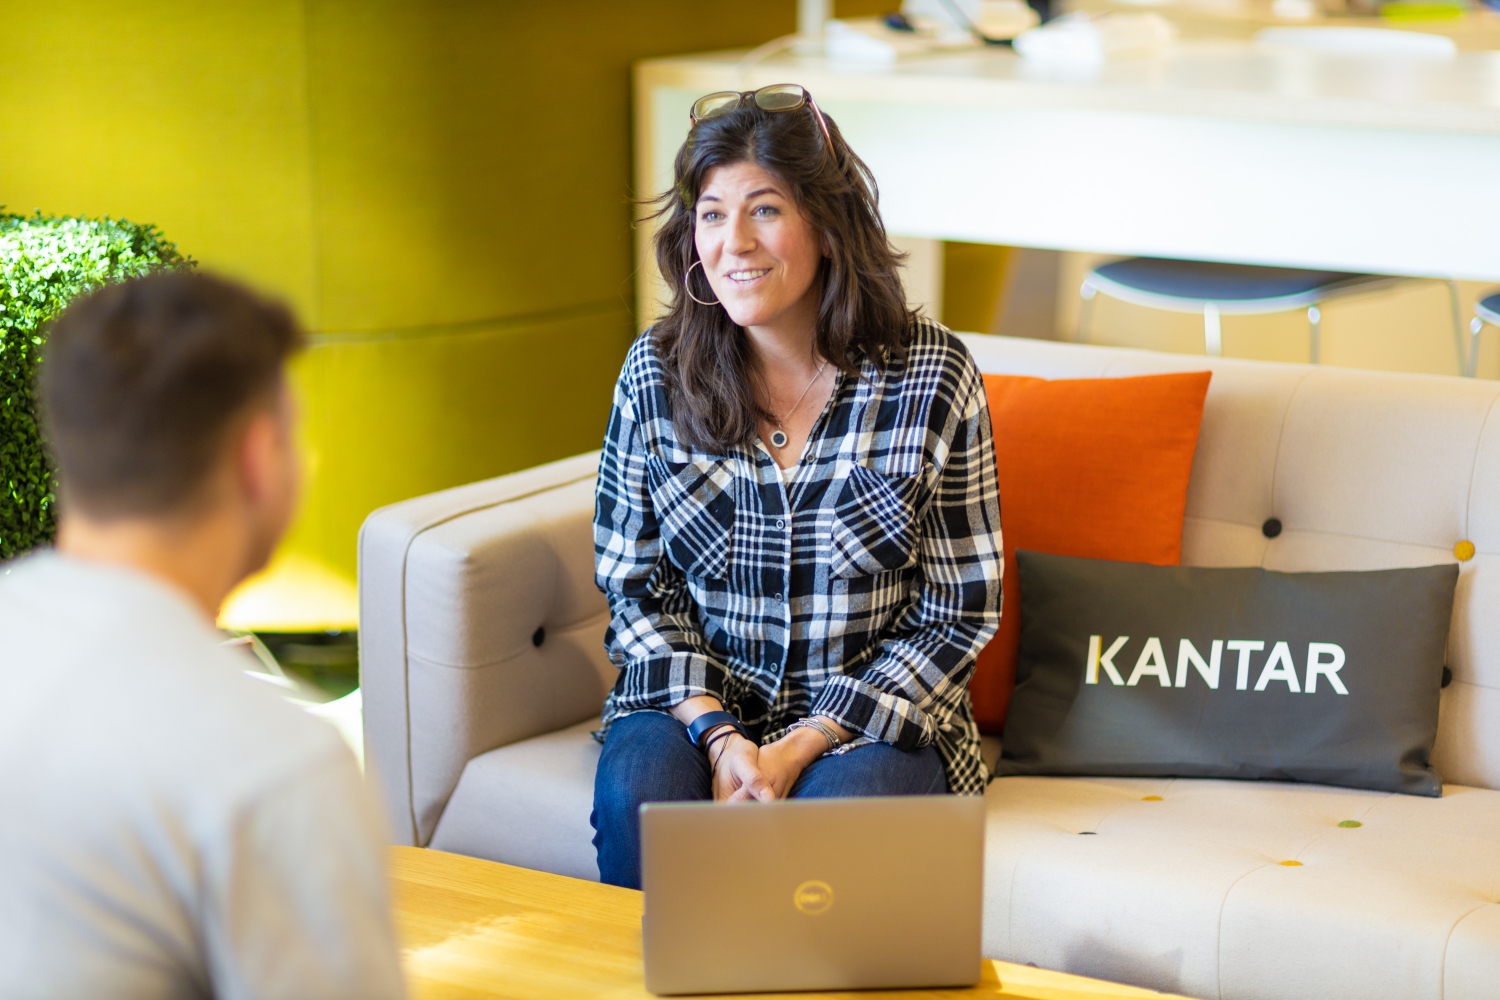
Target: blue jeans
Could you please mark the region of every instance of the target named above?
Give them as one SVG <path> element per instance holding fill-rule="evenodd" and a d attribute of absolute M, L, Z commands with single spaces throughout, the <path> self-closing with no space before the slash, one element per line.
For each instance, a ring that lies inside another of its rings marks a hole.
<path fill-rule="evenodd" d="M 711 800 L 711 772 L 706 756 L 687 739 L 686 727 L 667 714 L 642 710 L 611 723 L 596 774 L 592 822 L 601 882 L 632 888 L 640 888 L 640 842 L 639 807 L 644 802 Z M 879 742 L 818 759 L 800 774 L 789 796 L 815 798 L 939 794 L 947 792 L 946 776 L 938 753 L 932 746 L 909 752 Z"/>

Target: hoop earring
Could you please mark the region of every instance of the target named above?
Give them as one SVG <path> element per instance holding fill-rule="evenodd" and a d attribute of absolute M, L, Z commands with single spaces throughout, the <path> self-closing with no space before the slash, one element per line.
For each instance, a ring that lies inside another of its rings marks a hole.
<path fill-rule="evenodd" d="M 719 300 L 707 301 L 699 299 L 692 293 L 690 285 L 690 278 L 693 268 L 698 267 L 702 265 L 702 260 L 694 262 L 689 268 L 684 277 L 684 287 L 687 294 L 693 301 L 701 305 L 708 306 L 720 304 Z"/>

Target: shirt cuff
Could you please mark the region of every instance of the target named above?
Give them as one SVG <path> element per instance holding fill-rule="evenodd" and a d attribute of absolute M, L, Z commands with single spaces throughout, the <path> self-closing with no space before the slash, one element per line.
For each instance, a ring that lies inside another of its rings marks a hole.
<path fill-rule="evenodd" d="M 841 675 L 829 679 L 808 715 L 828 717 L 846 729 L 876 741 L 888 743 L 902 750 L 910 751 L 930 745 L 933 737 L 932 726 L 928 716 L 907 698 L 881 690 L 859 679 Z"/>

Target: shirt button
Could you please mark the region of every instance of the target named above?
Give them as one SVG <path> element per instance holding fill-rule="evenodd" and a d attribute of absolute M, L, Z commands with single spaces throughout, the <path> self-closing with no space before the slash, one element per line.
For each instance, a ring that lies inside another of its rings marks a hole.
<path fill-rule="evenodd" d="M 775 594 L 774 599 L 777 602 L 781 602 L 783 599 L 783 594 L 779 592 Z"/>
<path fill-rule="evenodd" d="M 777 528 L 784 528 L 785 524 L 784 519 L 777 519 L 775 523 Z"/>

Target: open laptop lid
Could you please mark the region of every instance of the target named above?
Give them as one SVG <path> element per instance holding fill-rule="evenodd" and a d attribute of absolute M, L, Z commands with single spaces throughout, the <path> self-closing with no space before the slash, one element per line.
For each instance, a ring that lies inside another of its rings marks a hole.
<path fill-rule="evenodd" d="M 945 795 L 857 799 L 801 799 L 762 803 L 651 803 L 641 807 L 645 912 L 643 925 L 647 988 L 657 994 L 955 986 L 971 985 L 979 980 L 984 805 L 980 797 Z"/>

